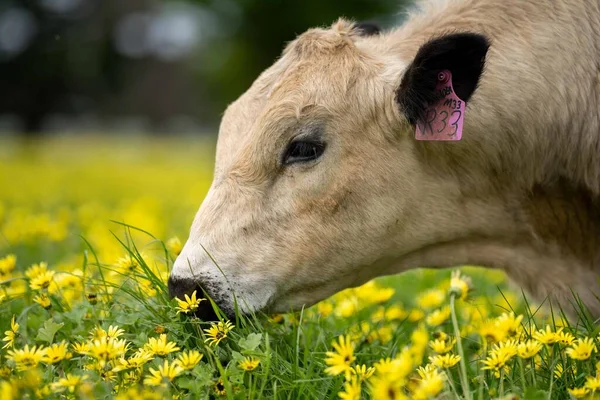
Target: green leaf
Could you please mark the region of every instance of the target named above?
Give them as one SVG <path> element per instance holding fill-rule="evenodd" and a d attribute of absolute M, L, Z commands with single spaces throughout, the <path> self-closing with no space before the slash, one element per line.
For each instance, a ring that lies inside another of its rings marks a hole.
<path fill-rule="evenodd" d="M 207 392 L 206 385 L 190 377 L 185 377 L 178 379 L 177 384 L 180 388 L 186 389 L 198 396 L 203 393 Z"/>
<path fill-rule="evenodd" d="M 523 400 L 544 400 L 548 398 L 548 392 L 531 387 L 525 391 L 525 392 L 523 396 Z"/>
<path fill-rule="evenodd" d="M 212 378 L 214 374 L 214 368 L 208 364 L 204 363 L 199 363 L 193 370 L 193 374 L 195 377 L 195 381 L 200 387 L 204 386 L 208 386 L 212 384 Z"/>
<path fill-rule="evenodd" d="M 237 363 L 238 362 L 242 361 L 245 358 L 241 353 L 234 351 L 231 352 L 232 356 L 232 360 Z"/>
<path fill-rule="evenodd" d="M 65 311 L 62 315 L 67 319 L 78 324 L 82 322 L 84 316 L 87 311 L 85 308 L 81 307 L 77 307 L 70 311 L 66 312 Z"/>
<path fill-rule="evenodd" d="M 236 368 L 228 371 L 231 373 L 228 375 L 229 379 L 230 382 L 235 385 L 242 385 L 244 381 L 243 378 L 244 378 L 243 371 L 239 369 Z"/>
<path fill-rule="evenodd" d="M 35 340 L 49 342 L 47 343 L 52 344 L 56 332 L 64 326 L 64 323 L 55 324 L 51 319 L 44 322 L 44 327 L 40 328 L 37 336 Z"/>
<path fill-rule="evenodd" d="M 251 333 L 244 339 L 240 339 L 238 344 L 242 349 L 250 351 L 254 351 L 260 344 L 262 340 L 262 334 L 255 333 Z"/>
<path fill-rule="evenodd" d="M 136 324 L 136 323 L 140 318 L 140 314 L 136 313 L 128 312 L 130 313 L 125 313 L 118 316 L 117 317 L 115 321 L 119 326 L 132 326 Z"/>

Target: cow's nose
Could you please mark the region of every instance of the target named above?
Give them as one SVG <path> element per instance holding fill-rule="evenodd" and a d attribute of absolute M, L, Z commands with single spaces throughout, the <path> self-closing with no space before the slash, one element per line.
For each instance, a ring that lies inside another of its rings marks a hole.
<path fill-rule="evenodd" d="M 185 299 L 186 293 L 189 297 L 195 290 L 198 298 L 202 298 L 205 297 L 205 293 L 200 285 L 196 281 L 185 278 L 183 279 L 170 276 L 168 280 L 168 284 L 169 294 L 171 298 L 177 297 L 182 300 Z M 218 318 L 209 300 L 205 300 L 200 302 L 195 314 L 198 318 L 204 321 L 217 321 Z"/>

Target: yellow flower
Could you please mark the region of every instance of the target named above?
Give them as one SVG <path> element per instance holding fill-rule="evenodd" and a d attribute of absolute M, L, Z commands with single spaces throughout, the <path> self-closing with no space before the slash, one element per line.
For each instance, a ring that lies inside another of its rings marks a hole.
<path fill-rule="evenodd" d="M 196 350 L 188 350 L 187 352 L 183 352 L 178 355 L 178 359 L 177 361 L 181 367 L 187 370 L 193 369 L 200 361 L 203 357 L 203 354 L 202 354 Z"/>
<path fill-rule="evenodd" d="M 158 391 L 152 388 L 143 388 L 136 386 L 132 386 L 125 391 L 121 391 L 116 395 L 116 400 L 163 400 L 164 396 Z M 94 398 L 92 395 L 85 398 Z"/>
<path fill-rule="evenodd" d="M 600 376 L 594 376 L 596 377 L 589 376 L 587 377 L 586 378 L 586 382 L 584 386 L 586 388 L 593 392 L 598 391 L 600 391 Z"/>
<path fill-rule="evenodd" d="M 434 365 L 430 364 L 426 364 L 425 366 L 421 366 L 417 368 L 417 372 L 421 379 L 425 379 L 430 377 L 437 373 L 437 369 Z"/>
<path fill-rule="evenodd" d="M 211 327 L 207 329 L 204 329 L 204 331 L 208 337 L 205 341 L 207 343 L 214 346 L 218 345 L 221 341 L 227 337 L 227 334 L 235 327 L 228 321 L 224 322 L 220 321 L 216 323 L 212 323 Z"/>
<path fill-rule="evenodd" d="M 353 374 L 356 375 L 359 380 L 362 381 L 369 379 L 374 373 L 376 368 L 372 367 L 367 367 L 367 366 L 363 364 L 364 365 L 358 365 L 353 368 L 352 371 Z"/>
<path fill-rule="evenodd" d="M 71 358 L 71 353 L 67 352 L 68 343 L 64 341 L 60 342 L 62 343 L 56 344 L 56 343 L 46 348 L 46 354 L 44 360 L 47 363 L 53 364 L 62 361 L 63 359 L 67 359 Z"/>
<path fill-rule="evenodd" d="M 89 334 L 90 336 L 90 340 L 94 341 L 95 340 L 101 340 L 107 337 L 107 333 L 102 327 L 98 326 L 97 326 L 93 328 L 92 329 Z"/>
<path fill-rule="evenodd" d="M 2 366 L 0 366 L 0 378 L 7 379 L 9 378 L 12 373 L 12 372 L 11 368 L 7 365 L 6 364 Z M 1 395 L 0 397 L 1 399 Z"/>
<path fill-rule="evenodd" d="M 173 381 L 172 380 L 185 370 L 176 362 L 169 365 L 169 363 L 166 359 L 161 367 L 160 365 L 157 370 L 149 368 L 150 375 L 144 379 L 144 384 L 152 386 L 159 386 L 167 383 Z"/>
<path fill-rule="evenodd" d="M 425 326 L 421 324 L 412 332 L 411 337 L 411 342 L 416 346 L 420 348 L 425 348 L 427 345 L 429 339 L 429 335 L 427 330 Z"/>
<path fill-rule="evenodd" d="M 508 341 L 501 342 L 493 345 L 490 353 L 495 353 L 510 358 L 517 354 L 518 348 L 516 340 L 506 340 Z"/>
<path fill-rule="evenodd" d="M 26 344 L 23 349 L 19 350 L 8 350 L 6 358 L 9 360 L 11 360 L 16 364 L 17 370 L 22 371 L 28 370 L 36 367 L 44 358 L 46 354 L 46 349 L 41 346 L 40 347 L 34 346 L 30 348 Z"/>
<path fill-rule="evenodd" d="M 86 352 L 79 351 L 84 349 L 80 347 L 77 352 L 88 355 L 99 361 L 101 366 L 104 366 L 106 362 L 120 357 L 124 355 L 128 349 L 128 345 L 125 340 L 113 339 L 106 337 L 95 340 L 87 346 Z"/>
<path fill-rule="evenodd" d="M 391 369 L 392 361 L 392 359 L 388 357 L 388 358 L 384 359 L 380 359 L 380 360 L 374 363 L 374 366 L 375 370 L 378 374 L 385 375 L 389 373 Z"/>
<path fill-rule="evenodd" d="M 17 323 L 16 322 L 14 314 L 11 320 L 11 329 L 6 331 L 5 332 L 5 337 L 1 340 L 7 343 L 1 348 L 5 349 L 9 347 L 13 347 L 14 346 L 14 342 L 18 334 L 19 324 Z"/>
<path fill-rule="evenodd" d="M 20 398 L 18 392 L 19 390 L 15 382 L 4 381 L 0 381 L 0 398 L 8 400 L 15 400 Z"/>
<path fill-rule="evenodd" d="M 597 350 L 596 346 L 592 338 L 585 338 L 583 339 L 577 339 L 577 342 L 570 347 L 565 352 L 570 358 L 578 360 L 586 360 L 590 357 L 593 352 Z"/>
<path fill-rule="evenodd" d="M 220 396 L 226 396 L 227 394 L 225 385 L 222 378 L 219 378 L 215 383 L 213 386 L 213 388 L 216 394 Z"/>
<path fill-rule="evenodd" d="M 123 378 L 124 386 L 126 385 L 128 386 L 133 385 L 139 382 L 141 377 L 139 370 L 135 370 L 137 371 L 130 371 L 123 374 Z"/>
<path fill-rule="evenodd" d="M 550 326 L 546 325 L 545 329 L 539 330 L 538 331 L 533 333 L 533 338 L 539 341 L 540 343 L 545 344 L 552 344 L 557 342 L 559 337 L 558 337 L 557 333 L 551 330 Z M 558 332 L 562 332 L 562 328 L 561 327 Z"/>
<path fill-rule="evenodd" d="M 405 319 L 408 315 L 407 311 L 399 305 L 391 305 L 386 309 L 385 314 L 385 319 L 389 321 L 400 320 L 401 320 Z"/>
<path fill-rule="evenodd" d="M 89 343 L 85 342 L 86 343 L 76 343 L 72 345 L 73 349 L 76 353 L 83 354 L 87 355 L 89 352 L 91 347 Z"/>
<path fill-rule="evenodd" d="M 571 395 L 576 398 L 583 398 L 589 393 L 589 389 L 585 387 L 580 387 L 582 388 L 578 388 L 568 389 L 568 390 Z"/>
<path fill-rule="evenodd" d="M 408 314 L 408 320 L 411 322 L 416 322 L 424 318 L 425 314 L 423 310 L 415 308 L 415 309 L 410 310 L 410 312 Z"/>
<path fill-rule="evenodd" d="M 374 400 L 408 400 L 408 397 L 404 393 L 403 388 L 401 383 L 386 375 L 381 376 L 380 375 L 373 377 L 370 381 L 370 388 L 371 398 Z"/>
<path fill-rule="evenodd" d="M 449 306 L 445 306 L 429 314 L 426 318 L 426 323 L 430 326 L 434 327 L 442 324 L 448 320 L 451 314 L 451 310 Z"/>
<path fill-rule="evenodd" d="M 37 264 L 34 264 L 29 268 L 25 271 L 25 275 L 30 279 L 32 279 L 48 272 L 48 266 L 46 262 L 41 262 Z"/>
<path fill-rule="evenodd" d="M 172 237 L 166 242 L 166 246 L 168 250 L 168 251 L 177 256 L 181 253 L 183 247 L 181 242 L 179 238 L 177 237 Z"/>
<path fill-rule="evenodd" d="M 523 318 L 523 315 L 515 316 L 513 312 L 508 313 L 504 313 L 499 317 L 495 321 L 496 328 L 500 330 L 504 333 L 504 336 L 511 337 L 517 336 L 522 330 L 521 322 Z"/>
<path fill-rule="evenodd" d="M 282 314 L 275 314 L 273 315 L 272 315 L 267 319 L 271 322 L 275 324 L 279 324 L 284 322 L 284 315 Z"/>
<path fill-rule="evenodd" d="M 403 384 L 407 375 L 413 370 L 413 357 L 408 349 L 404 349 L 393 359 L 388 358 L 378 361 L 374 366 L 378 375 L 387 377 L 394 380 L 400 384 Z"/>
<path fill-rule="evenodd" d="M 348 336 L 339 336 L 337 344 L 334 340 L 332 345 L 336 352 L 327 351 L 326 356 L 325 363 L 330 366 L 325 369 L 325 373 L 332 375 L 338 375 L 344 372 L 348 377 L 352 370 L 351 364 L 355 361 L 354 350 L 355 347 Z"/>
<path fill-rule="evenodd" d="M 494 372 L 499 376 L 500 372 L 507 368 L 507 362 L 513 357 L 509 353 L 503 352 L 490 352 L 489 356 L 484 360 L 482 360 L 482 364 L 484 364 L 483 370 L 490 370 Z"/>
<path fill-rule="evenodd" d="M 455 294 L 459 299 L 464 300 L 467 296 L 470 289 L 472 285 L 470 278 L 463 275 L 461 273 L 458 269 L 452 272 L 449 291 L 450 294 Z"/>
<path fill-rule="evenodd" d="M 30 280 L 30 288 L 33 290 L 47 289 L 50 285 L 52 281 L 53 277 L 55 273 L 54 271 L 48 271 L 38 274 Z"/>
<path fill-rule="evenodd" d="M 554 376 L 557 378 L 563 377 L 562 376 L 564 372 L 564 368 L 562 364 L 556 364 L 555 368 L 554 369 Z M 568 368 L 569 370 L 571 369 L 569 368 Z"/>
<path fill-rule="evenodd" d="M 41 306 L 46 310 L 50 309 L 52 305 L 49 296 L 45 293 L 40 293 L 40 294 L 34 297 L 33 301 Z"/>
<path fill-rule="evenodd" d="M 458 355 L 448 354 L 443 355 L 437 355 L 429 358 L 430 362 L 435 366 L 439 368 L 450 368 L 457 364 L 460 360 L 462 358 Z"/>
<path fill-rule="evenodd" d="M 198 307 L 201 301 L 203 301 L 206 299 L 197 299 L 195 289 L 191 297 L 186 294 L 184 296 L 186 300 L 180 300 L 179 298 L 175 298 L 178 304 L 177 309 L 177 314 L 182 313 L 187 313 L 195 311 Z"/>
<path fill-rule="evenodd" d="M 20 380 L 19 381 L 19 386 L 31 389 L 36 389 L 40 388 L 43 384 L 42 379 L 42 373 L 40 369 L 34 368 L 36 369 L 31 369 L 24 371 Z"/>
<path fill-rule="evenodd" d="M 354 377 L 348 381 L 344 382 L 344 390 L 338 393 L 338 396 L 343 400 L 360 400 L 361 390 L 361 385 L 360 380 L 356 377 Z"/>
<path fill-rule="evenodd" d="M 165 356 L 170 353 L 181 350 L 177 346 L 175 342 L 167 342 L 167 334 L 162 334 L 157 338 L 149 338 L 147 343 L 144 345 L 144 349 L 149 353 L 153 355 Z"/>
<path fill-rule="evenodd" d="M 442 305 L 446 297 L 446 292 L 440 289 L 434 288 L 435 289 L 430 289 L 424 292 L 417 297 L 416 302 L 419 307 L 425 309 L 432 309 L 438 307 Z"/>
<path fill-rule="evenodd" d="M 0 280 L 4 280 L 8 278 L 15 268 L 16 264 L 16 257 L 14 254 L 10 254 L 1 259 L 0 257 Z"/>
<path fill-rule="evenodd" d="M 391 341 L 393 337 L 393 333 L 394 331 L 392 327 L 388 325 L 384 325 L 374 329 L 370 326 L 368 322 L 363 322 L 364 325 L 366 325 L 366 329 L 362 329 L 368 331 L 367 337 L 367 341 L 370 343 L 378 340 L 381 344 L 385 344 Z"/>
<path fill-rule="evenodd" d="M 122 356 L 119 360 L 119 365 L 115 366 L 115 370 L 120 371 L 133 368 L 140 368 L 145 364 L 153 359 L 153 355 L 142 348 L 139 348 L 130 358 L 126 359 Z"/>
<path fill-rule="evenodd" d="M 424 400 L 428 399 L 433 398 L 439 394 L 443 390 L 444 386 L 444 375 L 438 371 L 434 371 L 424 376 L 416 388 L 413 392 L 412 399 L 417 400 Z"/>
<path fill-rule="evenodd" d="M 364 303 L 371 304 L 378 304 L 383 303 L 389 300 L 395 293 L 395 289 L 390 287 L 382 287 L 378 285 L 376 281 L 370 281 L 355 289 L 355 293 L 359 300 Z"/>
<path fill-rule="evenodd" d="M 322 318 L 326 318 L 332 313 L 334 309 L 333 304 L 329 301 L 322 301 L 317 304 L 316 307 L 317 314 Z"/>
<path fill-rule="evenodd" d="M 357 296 L 350 296 L 342 300 L 336 305 L 335 310 L 336 315 L 343 318 L 347 318 L 352 316 L 356 314 L 359 310 L 359 304 Z"/>
<path fill-rule="evenodd" d="M 51 392 L 51 390 L 50 385 L 44 385 L 35 389 L 35 396 L 38 398 L 47 398 L 50 396 Z"/>
<path fill-rule="evenodd" d="M 517 354 L 520 358 L 524 359 L 528 359 L 536 355 L 542 348 L 542 344 L 535 340 L 530 339 L 525 342 L 522 342 L 517 345 Z"/>
<path fill-rule="evenodd" d="M 126 255 L 120 258 L 116 261 L 115 266 L 116 267 L 115 272 L 120 275 L 126 275 L 130 273 L 135 271 L 140 265 L 140 261 L 137 257 L 130 254 L 126 254 Z M 146 263 L 147 256 L 141 252 L 138 257 Z"/>
<path fill-rule="evenodd" d="M 255 370 L 258 366 L 260 362 L 260 360 L 256 358 L 252 357 L 247 357 L 245 358 L 239 362 L 238 366 L 245 371 L 251 371 Z"/>
<path fill-rule="evenodd" d="M 486 341 L 490 343 L 494 343 L 499 342 L 505 339 L 506 333 L 505 331 L 498 329 L 496 320 L 486 320 L 479 325 L 478 332 L 481 337 Z"/>
<path fill-rule="evenodd" d="M 122 335 L 123 333 L 124 335 L 124 330 L 122 329 L 117 326 L 110 325 L 108 329 L 108 331 L 103 331 L 105 336 L 111 339 L 116 339 Z"/>
<path fill-rule="evenodd" d="M 429 346 L 433 351 L 437 353 L 442 354 L 446 353 L 452 350 L 453 347 L 456 342 L 455 338 L 449 339 L 451 338 L 446 338 L 448 339 L 436 339 L 429 342 Z"/>
<path fill-rule="evenodd" d="M 564 345 L 571 345 L 575 341 L 575 337 L 571 334 L 567 332 L 565 332 L 561 330 L 561 331 L 556 333 L 556 342 L 557 342 Z"/>
<path fill-rule="evenodd" d="M 60 379 L 56 382 L 51 385 L 53 391 L 57 392 L 61 392 L 67 390 L 71 393 L 74 393 L 75 389 L 79 386 L 84 379 L 88 379 L 86 375 L 82 376 L 78 376 L 67 373 L 65 377 Z"/>

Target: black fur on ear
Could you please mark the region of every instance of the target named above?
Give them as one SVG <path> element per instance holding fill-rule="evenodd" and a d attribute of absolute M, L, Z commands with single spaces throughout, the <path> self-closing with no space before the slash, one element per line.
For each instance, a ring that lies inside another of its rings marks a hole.
<path fill-rule="evenodd" d="M 423 115 L 426 106 L 437 99 L 435 90 L 439 71 L 448 70 L 452 73 L 452 82 L 455 92 L 459 98 L 466 102 L 470 99 L 477 86 L 484 67 L 486 55 L 490 45 L 489 41 L 484 35 L 473 33 L 456 33 L 446 35 L 432 40 L 422 45 L 413 61 L 408 67 L 396 92 L 396 100 L 409 122 L 414 125 Z"/>
<path fill-rule="evenodd" d="M 359 32 L 360 36 L 367 36 L 378 35 L 381 31 L 380 27 L 374 23 L 368 22 L 359 22 L 354 25 L 355 29 Z"/>

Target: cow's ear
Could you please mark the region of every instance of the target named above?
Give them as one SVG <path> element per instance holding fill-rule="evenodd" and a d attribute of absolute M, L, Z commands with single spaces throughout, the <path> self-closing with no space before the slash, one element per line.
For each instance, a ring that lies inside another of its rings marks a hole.
<path fill-rule="evenodd" d="M 438 74 L 444 70 L 449 70 L 452 75 L 452 82 L 455 92 L 459 98 L 467 103 L 477 86 L 484 67 L 486 54 L 490 45 L 488 39 L 481 34 L 469 33 L 455 33 L 433 39 L 421 46 L 412 62 L 407 69 L 396 92 L 396 101 L 410 123 L 414 125 L 423 115 L 426 106 L 437 99 L 435 91 Z"/>
<path fill-rule="evenodd" d="M 369 22 L 359 22 L 354 25 L 355 30 L 361 35 L 359 36 L 369 36 L 378 35 L 381 31 L 380 27 L 377 24 Z"/>

